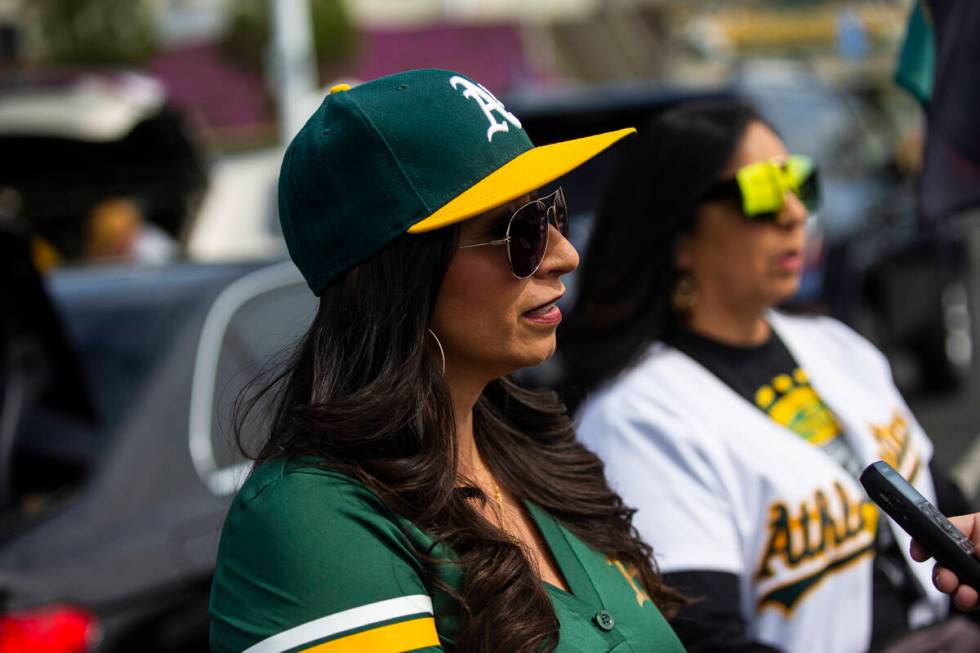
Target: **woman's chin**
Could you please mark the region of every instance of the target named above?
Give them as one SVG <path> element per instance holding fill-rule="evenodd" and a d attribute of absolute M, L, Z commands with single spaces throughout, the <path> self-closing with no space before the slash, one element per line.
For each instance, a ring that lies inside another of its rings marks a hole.
<path fill-rule="evenodd" d="M 796 295 L 800 287 L 800 277 L 796 275 L 792 277 L 784 279 L 773 288 L 771 294 L 770 306 L 774 307 L 789 301 Z"/>
<path fill-rule="evenodd" d="M 502 375 L 513 373 L 519 369 L 534 367 L 546 361 L 552 357 L 556 349 L 553 337 L 550 343 L 543 343 L 542 346 L 537 346 L 523 349 L 507 359 L 507 368 Z"/>
<path fill-rule="evenodd" d="M 556 350 L 556 344 L 553 336 L 548 343 L 544 343 L 541 347 L 536 348 L 527 355 L 523 365 L 520 367 L 533 367 L 542 364 L 553 356 Z"/>

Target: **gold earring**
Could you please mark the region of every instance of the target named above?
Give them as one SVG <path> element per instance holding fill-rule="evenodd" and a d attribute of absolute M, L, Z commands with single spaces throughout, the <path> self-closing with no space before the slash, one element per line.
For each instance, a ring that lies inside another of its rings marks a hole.
<path fill-rule="evenodd" d="M 698 294 L 693 278 L 689 273 L 681 272 L 678 276 L 671 294 L 671 304 L 676 313 L 688 313 L 697 304 Z"/>

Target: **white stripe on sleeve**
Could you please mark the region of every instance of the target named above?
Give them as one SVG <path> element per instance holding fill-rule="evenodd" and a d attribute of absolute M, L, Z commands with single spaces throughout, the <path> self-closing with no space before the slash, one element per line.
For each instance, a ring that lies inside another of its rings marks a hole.
<path fill-rule="evenodd" d="M 279 653 L 301 645 L 337 634 L 379 622 L 420 613 L 434 614 L 431 598 L 426 595 L 411 595 L 375 602 L 319 618 L 279 633 L 257 643 L 247 649 L 242 653 Z"/>

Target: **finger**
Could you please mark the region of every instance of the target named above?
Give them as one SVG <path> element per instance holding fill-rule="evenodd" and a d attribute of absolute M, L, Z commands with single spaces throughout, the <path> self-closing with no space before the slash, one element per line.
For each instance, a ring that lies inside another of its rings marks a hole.
<path fill-rule="evenodd" d="M 965 611 L 976 609 L 978 605 L 978 592 L 973 588 L 966 585 L 960 585 L 953 596 L 954 603 L 958 609 Z"/>
<path fill-rule="evenodd" d="M 910 547 L 910 554 L 914 561 L 921 562 L 927 560 L 931 557 L 921 545 L 916 541 L 912 539 Z"/>
<path fill-rule="evenodd" d="M 933 575 L 933 583 L 939 590 L 945 593 L 951 594 L 956 591 L 960 584 L 956 575 L 951 571 L 938 565 L 934 568 Z"/>
<path fill-rule="evenodd" d="M 974 555 L 977 556 L 977 545 L 980 544 L 980 512 L 967 515 L 950 517 L 950 521 L 969 538 L 974 542 Z"/>

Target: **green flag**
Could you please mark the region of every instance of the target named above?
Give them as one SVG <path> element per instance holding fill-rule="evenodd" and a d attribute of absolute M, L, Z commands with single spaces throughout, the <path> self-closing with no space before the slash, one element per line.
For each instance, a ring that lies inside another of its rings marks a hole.
<path fill-rule="evenodd" d="M 932 96 L 936 56 L 936 40 L 932 17 L 927 8 L 920 2 L 916 2 L 910 18 L 903 45 L 900 51 L 895 76 L 895 82 L 910 93 L 924 105 L 929 103 Z"/>

